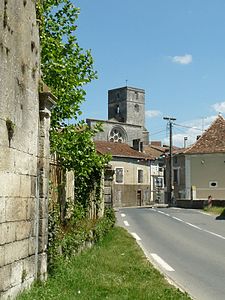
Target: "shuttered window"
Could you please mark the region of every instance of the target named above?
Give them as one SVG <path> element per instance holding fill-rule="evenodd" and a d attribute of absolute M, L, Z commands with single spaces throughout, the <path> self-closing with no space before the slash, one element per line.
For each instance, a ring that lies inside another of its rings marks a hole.
<path fill-rule="evenodd" d="M 116 168 L 115 171 L 115 179 L 116 183 L 123 183 L 123 168 Z"/>
<path fill-rule="evenodd" d="M 143 170 L 139 169 L 138 172 L 138 183 L 143 183 Z"/>

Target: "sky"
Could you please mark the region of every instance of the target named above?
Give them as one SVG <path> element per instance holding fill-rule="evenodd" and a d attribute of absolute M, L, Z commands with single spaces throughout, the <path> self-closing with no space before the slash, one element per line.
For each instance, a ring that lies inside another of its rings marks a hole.
<path fill-rule="evenodd" d="M 85 102 L 81 107 L 83 119 L 90 118 L 107 120 L 108 90 L 127 85 L 145 90 L 146 127 L 150 134 L 150 141 L 160 140 L 167 145 L 169 141 L 168 123 L 162 118 L 167 116 L 175 118 L 173 128 L 173 145 L 182 147 L 184 143 L 184 137 L 188 137 L 185 145 L 190 146 L 202 132 L 211 124 L 218 114 L 225 114 L 225 0 L 115 0 L 111 1 L 103 0 L 81 0 L 73 2 L 80 10 L 76 33 L 79 45 L 86 50 L 90 48 L 94 61 L 94 67 L 98 74 L 98 79 L 91 82 L 85 88 L 87 93 Z"/>

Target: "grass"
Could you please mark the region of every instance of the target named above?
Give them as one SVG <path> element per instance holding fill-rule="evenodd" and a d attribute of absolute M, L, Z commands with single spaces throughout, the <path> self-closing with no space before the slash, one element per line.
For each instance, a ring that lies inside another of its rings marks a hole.
<path fill-rule="evenodd" d="M 18 299 L 23 300 L 57 299 L 64 300 L 78 299 L 83 300 L 96 299 L 125 300 L 123 299 L 138 300 L 146 299 L 154 300 L 158 299 L 183 300 L 190 299 L 188 296 L 169 284 L 159 272 L 148 262 L 140 248 L 135 241 L 123 228 L 114 227 L 107 235 L 102 242 L 99 243 L 92 248 L 74 257 L 69 261 L 63 261 L 58 266 L 55 271 L 44 284 L 37 284 L 33 286 L 31 290 L 20 295 Z"/>
<path fill-rule="evenodd" d="M 204 210 L 205 211 L 210 213 L 213 214 L 221 216 L 224 216 L 225 218 L 225 208 L 223 207 L 212 206 L 210 207 L 205 207 Z"/>

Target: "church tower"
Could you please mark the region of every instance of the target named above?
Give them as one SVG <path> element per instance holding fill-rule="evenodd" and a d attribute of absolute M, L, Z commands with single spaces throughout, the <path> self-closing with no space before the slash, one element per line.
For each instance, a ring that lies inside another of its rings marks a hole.
<path fill-rule="evenodd" d="M 108 91 L 108 121 L 113 119 L 123 123 L 145 127 L 145 90 L 141 89 L 130 87 L 125 86 L 120 88 L 113 89 Z"/>

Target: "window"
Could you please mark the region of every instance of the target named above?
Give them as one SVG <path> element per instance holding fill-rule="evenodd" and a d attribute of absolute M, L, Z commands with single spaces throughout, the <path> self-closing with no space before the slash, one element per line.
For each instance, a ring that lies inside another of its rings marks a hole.
<path fill-rule="evenodd" d="M 163 188 L 163 177 L 156 177 L 155 180 L 155 186 L 159 188 Z"/>
<path fill-rule="evenodd" d="M 123 183 L 123 168 L 116 168 L 115 171 L 115 177 L 116 175 L 115 179 L 116 183 Z"/>
<path fill-rule="evenodd" d="M 210 181 L 209 183 L 209 187 L 214 188 L 218 187 L 218 182 L 216 181 Z"/>
<path fill-rule="evenodd" d="M 173 182 L 177 184 L 179 184 L 179 169 L 174 169 L 173 172 Z"/>
<path fill-rule="evenodd" d="M 126 133 L 123 128 L 116 126 L 117 127 L 113 127 L 109 134 L 109 138 L 108 136 L 109 141 L 113 142 L 124 143 L 126 140 Z"/>
<path fill-rule="evenodd" d="M 138 170 L 138 183 L 143 183 L 143 170 L 139 169 Z"/>

